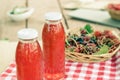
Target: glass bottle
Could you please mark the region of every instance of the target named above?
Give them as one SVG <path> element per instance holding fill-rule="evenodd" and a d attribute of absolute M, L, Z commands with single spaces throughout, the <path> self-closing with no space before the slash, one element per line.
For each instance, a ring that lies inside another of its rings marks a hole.
<path fill-rule="evenodd" d="M 38 35 L 37 31 L 35 29 L 29 28 L 27 29 L 23 29 L 18 32 L 18 36 L 19 40 L 16 50 L 16 62 L 17 76 L 17 80 L 44 80 L 42 79 L 43 77 L 43 63 L 42 59 L 43 60 L 41 48 L 39 44 L 37 39 Z"/>
<path fill-rule="evenodd" d="M 61 20 L 62 17 L 60 13 L 54 12 L 49 12 L 51 13 L 47 13 L 45 16 L 46 21 L 44 25 L 44 27 L 42 33 L 42 38 L 43 48 L 44 64 L 44 80 L 64 80 L 65 70 L 65 34 L 63 26 Z"/>

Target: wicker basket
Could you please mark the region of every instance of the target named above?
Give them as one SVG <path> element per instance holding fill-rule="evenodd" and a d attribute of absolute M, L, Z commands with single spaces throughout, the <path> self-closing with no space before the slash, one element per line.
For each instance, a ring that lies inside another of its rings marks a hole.
<path fill-rule="evenodd" d="M 107 9 L 112 19 L 119 20 L 120 20 L 120 10 L 108 9 L 110 8 Z"/>
<path fill-rule="evenodd" d="M 115 5 L 117 6 L 119 4 L 108 4 L 107 9 L 112 19 L 119 20 L 120 20 L 120 10 L 115 10 L 112 6 L 112 5 L 116 6 Z"/>
<path fill-rule="evenodd" d="M 70 51 L 66 49 L 66 59 L 71 61 L 78 62 L 91 63 L 96 62 L 100 62 L 108 60 L 114 55 L 115 55 L 118 50 L 120 49 L 120 45 L 119 44 L 118 48 L 115 49 L 112 53 L 108 53 L 99 55 L 89 55 L 81 53 L 74 52 L 70 52 Z M 74 32 L 73 31 L 73 30 L 71 30 L 73 34 L 74 33 L 75 33 L 77 34 L 78 30 L 79 29 L 74 29 L 74 31 Z M 118 35 L 114 32 L 115 36 L 119 39 L 120 39 Z M 70 32 L 69 30 L 68 32 Z"/>

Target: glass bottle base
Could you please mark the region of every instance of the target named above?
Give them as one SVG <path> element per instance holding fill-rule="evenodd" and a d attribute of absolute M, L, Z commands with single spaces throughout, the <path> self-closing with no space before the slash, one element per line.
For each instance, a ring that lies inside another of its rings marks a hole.
<path fill-rule="evenodd" d="M 43 80 L 66 80 L 64 78 L 64 74 L 62 73 L 52 74 L 46 73 Z"/>

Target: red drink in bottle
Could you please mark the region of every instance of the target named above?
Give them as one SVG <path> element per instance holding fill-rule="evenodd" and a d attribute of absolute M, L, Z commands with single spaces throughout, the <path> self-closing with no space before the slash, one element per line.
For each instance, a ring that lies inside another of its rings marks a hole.
<path fill-rule="evenodd" d="M 61 19 L 62 17 L 60 13 L 49 13 L 45 15 L 46 20 L 46 24 L 45 22 L 42 34 L 43 46 L 44 63 L 44 79 L 47 80 L 62 80 L 64 79 L 65 71 L 65 35 L 63 26 L 61 22 Z"/>
<path fill-rule="evenodd" d="M 19 41 L 17 46 L 16 53 L 16 63 L 17 67 L 16 65 L 17 71 L 17 80 L 43 80 L 42 77 L 43 79 L 42 73 L 43 75 L 43 62 L 41 49 L 39 44 L 37 40 L 38 34 L 36 31 L 37 30 L 31 29 L 23 29 L 19 31 L 18 34 Z"/>

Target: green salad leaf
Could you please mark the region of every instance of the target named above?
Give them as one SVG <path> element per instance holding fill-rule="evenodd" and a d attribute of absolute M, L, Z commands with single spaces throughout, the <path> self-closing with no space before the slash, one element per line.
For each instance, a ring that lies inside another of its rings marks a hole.
<path fill-rule="evenodd" d="M 65 39 L 66 44 L 69 46 L 70 46 L 70 45 L 67 39 Z"/>
<path fill-rule="evenodd" d="M 88 34 L 93 32 L 93 30 L 90 24 L 86 24 L 84 28 L 87 32 Z"/>
<path fill-rule="evenodd" d="M 108 52 L 109 48 L 107 45 L 103 45 L 98 52 L 97 52 L 93 55 L 99 55 L 104 54 Z"/>

